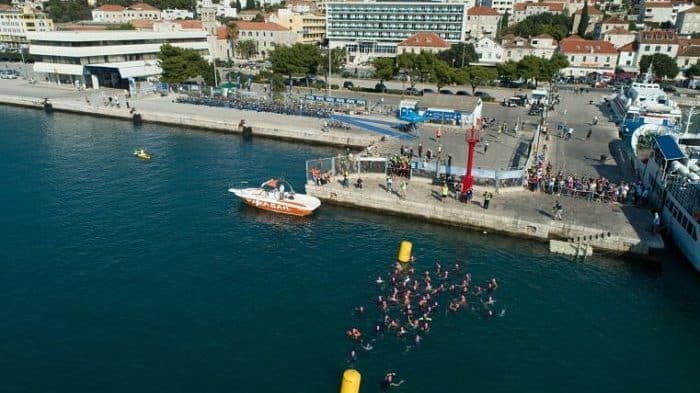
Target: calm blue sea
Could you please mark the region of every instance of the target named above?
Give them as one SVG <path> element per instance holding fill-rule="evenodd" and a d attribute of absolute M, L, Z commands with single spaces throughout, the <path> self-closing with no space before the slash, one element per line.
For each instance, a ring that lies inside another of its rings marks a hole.
<path fill-rule="evenodd" d="M 344 334 L 351 326 L 364 330 L 368 339 L 375 320 L 374 298 L 383 291 L 373 281 L 391 267 L 400 240 L 412 240 L 418 271 L 441 264 L 462 263 L 477 283 L 496 276 L 501 286 L 495 293 L 497 317 L 486 319 L 479 310 L 450 315 L 443 308 L 435 314 L 432 329 L 420 346 L 406 351 L 408 343 L 387 335 L 376 339 L 373 351 L 360 350 L 355 366 L 363 375 L 362 393 L 378 392 L 383 373 L 394 370 L 405 383 L 396 392 L 697 392 L 700 355 L 700 277 L 674 253 L 656 265 L 600 258 L 580 263 L 549 255 L 543 245 L 323 205 L 312 219 L 289 218 L 244 208 L 226 189 L 244 180 L 257 185 L 272 175 L 284 175 L 301 189 L 305 159 L 335 154 L 331 149 L 255 139 L 246 143 L 236 136 L 147 125 L 136 128 L 125 122 L 0 107 L 0 120 L 0 392 L 337 392 L 350 349 L 356 348 Z M 133 148 L 144 146 L 155 155 L 150 163 L 133 158 Z M 352 310 L 360 304 L 371 310 L 360 318 Z"/>

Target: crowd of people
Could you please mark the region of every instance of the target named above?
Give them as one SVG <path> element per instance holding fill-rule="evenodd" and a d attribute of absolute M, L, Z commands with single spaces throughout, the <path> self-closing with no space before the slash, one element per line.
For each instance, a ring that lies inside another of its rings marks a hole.
<path fill-rule="evenodd" d="M 375 307 L 356 306 L 355 311 L 357 325 L 348 329 L 346 335 L 353 344 L 347 360 L 353 367 L 358 360 L 360 352 L 370 352 L 377 345 L 385 340 L 398 340 L 405 345 L 404 354 L 420 347 L 436 322 L 451 315 L 468 312 L 478 315 L 486 319 L 505 315 L 505 307 L 497 312 L 494 294 L 500 285 L 495 277 L 482 284 L 474 284 L 470 273 L 465 271 L 459 263 L 445 268 L 437 261 L 432 269 L 417 273 L 415 257 L 408 263 L 397 262 L 387 276 L 379 276 L 375 282 L 379 290 L 379 294 L 374 301 Z M 404 380 L 398 381 L 396 372 L 387 372 L 383 381 L 384 388 L 390 388 L 402 384 Z"/>
<path fill-rule="evenodd" d="M 545 165 L 541 164 L 529 171 L 528 183 L 532 191 L 544 192 L 552 194 L 583 198 L 592 201 L 627 203 L 646 205 L 650 189 L 639 181 L 632 183 L 621 181 L 616 183 L 602 176 L 596 177 L 579 176 L 575 174 L 566 174 L 562 171 L 554 172 L 550 162 Z"/>

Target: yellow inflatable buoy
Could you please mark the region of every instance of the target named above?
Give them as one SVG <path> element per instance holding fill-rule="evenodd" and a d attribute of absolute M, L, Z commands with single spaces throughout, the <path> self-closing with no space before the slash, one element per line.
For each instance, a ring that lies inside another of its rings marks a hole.
<path fill-rule="evenodd" d="M 398 261 L 402 263 L 406 263 L 410 262 L 411 259 L 412 243 L 405 240 L 401 242 L 398 254 Z"/>
<path fill-rule="evenodd" d="M 359 393 L 361 381 L 361 374 L 357 370 L 353 369 L 348 369 L 344 371 L 341 384 L 340 393 Z"/>

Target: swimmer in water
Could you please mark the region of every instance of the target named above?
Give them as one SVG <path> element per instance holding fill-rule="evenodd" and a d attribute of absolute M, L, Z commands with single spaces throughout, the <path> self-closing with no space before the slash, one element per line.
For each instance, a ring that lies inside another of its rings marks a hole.
<path fill-rule="evenodd" d="M 384 282 L 384 281 L 380 275 L 375 282 L 378 284 L 383 284 Z"/>
<path fill-rule="evenodd" d="M 397 333 L 397 336 L 400 337 L 404 337 L 407 333 L 406 329 L 405 329 L 402 325 Z"/>
<path fill-rule="evenodd" d="M 398 382 L 393 382 L 395 381 L 396 373 L 392 372 L 388 373 L 386 373 L 386 374 L 383 381 L 383 386 L 385 390 L 390 388 L 393 387 L 397 387 L 403 384 L 405 380 L 402 380 Z"/>
<path fill-rule="evenodd" d="M 364 312 L 364 307 L 362 306 L 358 306 L 355 308 L 355 312 L 359 315 L 362 315 Z"/>
<path fill-rule="evenodd" d="M 488 296 L 487 300 L 483 302 L 483 305 L 487 307 L 492 305 L 496 302 L 495 301 L 492 297 L 493 296 Z"/>
<path fill-rule="evenodd" d="M 367 343 L 360 346 L 366 351 L 370 351 L 374 348 L 373 347 L 370 343 Z"/>
<path fill-rule="evenodd" d="M 349 362 L 355 362 L 357 359 L 357 355 L 354 349 L 350 353 L 349 358 Z"/>
<path fill-rule="evenodd" d="M 416 345 L 420 344 L 423 340 L 423 338 L 418 334 L 416 334 L 414 341 Z"/>

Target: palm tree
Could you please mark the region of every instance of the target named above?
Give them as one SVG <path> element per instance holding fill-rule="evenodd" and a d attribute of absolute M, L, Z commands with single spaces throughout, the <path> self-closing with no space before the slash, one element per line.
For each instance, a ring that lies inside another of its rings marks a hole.
<path fill-rule="evenodd" d="M 235 22 L 236 21 L 231 21 L 227 24 L 228 32 L 228 37 L 231 42 L 233 50 L 233 57 L 235 58 L 236 56 L 237 40 L 239 36 L 240 32 L 238 26 Z"/>

